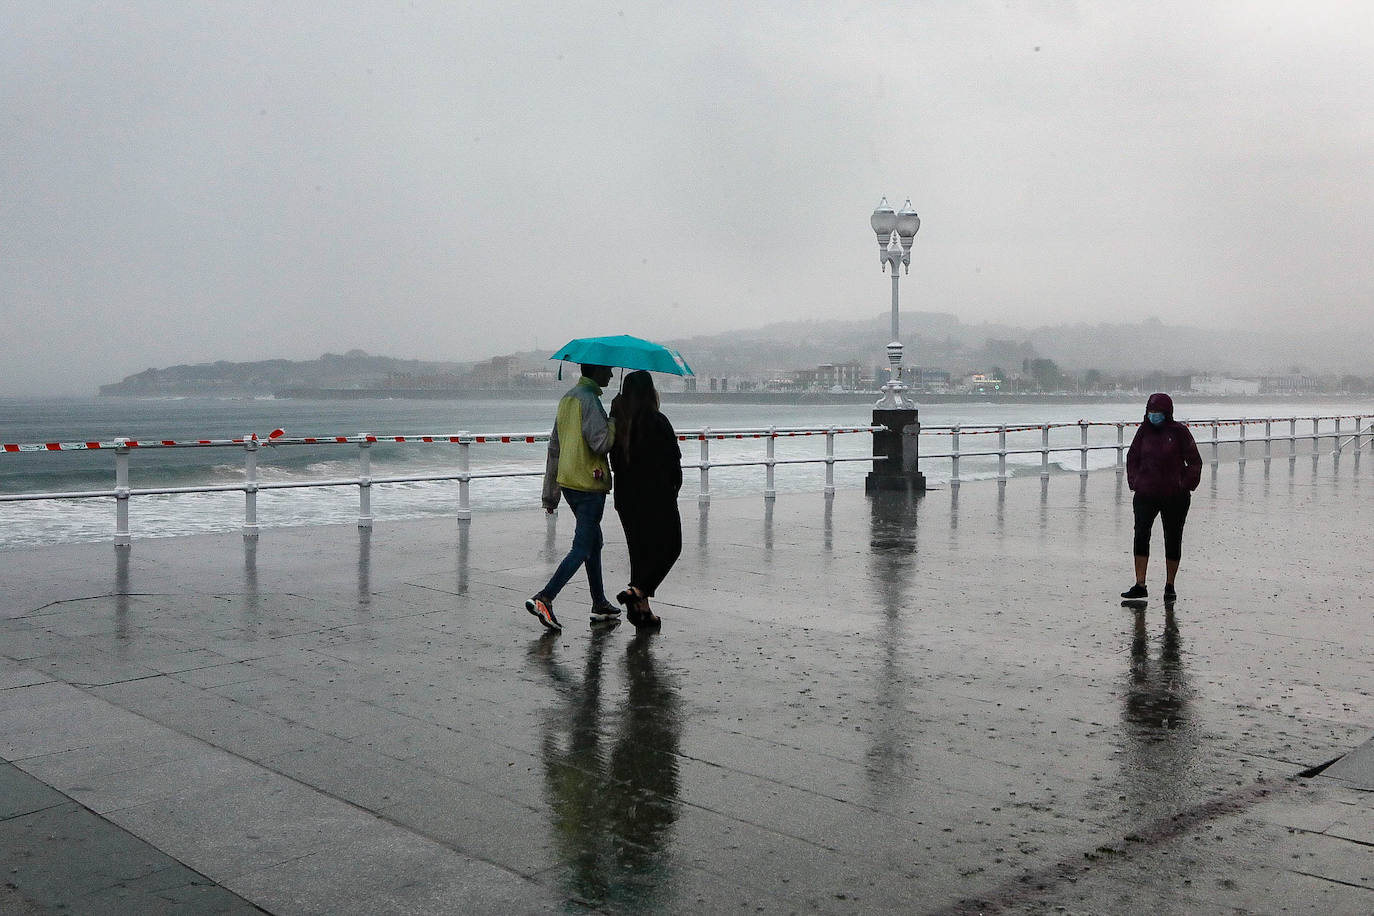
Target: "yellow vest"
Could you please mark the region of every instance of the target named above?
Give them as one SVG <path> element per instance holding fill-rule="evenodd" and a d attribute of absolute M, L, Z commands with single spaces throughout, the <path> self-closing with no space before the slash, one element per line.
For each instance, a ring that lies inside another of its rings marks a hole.
<path fill-rule="evenodd" d="M 560 399 L 555 425 L 551 433 L 542 500 L 546 508 L 557 507 L 560 487 L 589 492 L 608 492 L 611 488 L 611 473 L 607 457 L 614 439 L 614 423 L 608 418 L 600 400 L 601 388 L 590 379 L 584 377 Z"/>

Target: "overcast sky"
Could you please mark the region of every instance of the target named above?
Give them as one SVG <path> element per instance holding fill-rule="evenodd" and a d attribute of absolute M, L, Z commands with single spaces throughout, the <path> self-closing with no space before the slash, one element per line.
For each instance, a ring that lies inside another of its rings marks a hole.
<path fill-rule="evenodd" d="M 1356 2 L 1184 2 L 605 3 L 582 0 L 430 2 L 85 2 L 0 0 L 0 394 L 80 393 L 151 366 L 215 360 L 304 359 L 355 348 L 403 358 L 468 359 L 560 343 L 576 335 L 628 332 L 661 339 L 755 327 L 775 321 L 879 315 L 890 303 L 868 217 L 882 195 L 898 207 L 908 195 L 923 219 L 901 307 L 1025 325 L 1158 319 L 1207 327 L 1369 326 L 1374 270 L 1374 16 Z"/>

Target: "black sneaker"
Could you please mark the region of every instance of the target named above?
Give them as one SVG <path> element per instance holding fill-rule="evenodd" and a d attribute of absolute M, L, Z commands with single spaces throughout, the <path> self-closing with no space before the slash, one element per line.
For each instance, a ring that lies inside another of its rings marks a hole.
<path fill-rule="evenodd" d="M 1173 585 L 1169 584 L 1166 584 L 1163 594 L 1163 600 L 1166 602 L 1174 602 L 1177 598 L 1177 594 Z"/>
<path fill-rule="evenodd" d="M 1128 600 L 1142 600 L 1148 598 L 1148 591 L 1145 585 L 1136 584 L 1126 591 L 1121 593 L 1122 598 Z"/>
<path fill-rule="evenodd" d="M 592 605 L 590 617 L 590 624 L 595 625 L 602 625 L 620 623 L 621 608 L 606 601 L 602 601 Z"/>
<path fill-rule="evenodd" d="M 561 631 L 562 627 L 553 613 L 552 601 L 541 595 L 537 595 L 532 598 L 526 600 L 525 605 L 526 610 L 537 618 L 546 629 Z"/>

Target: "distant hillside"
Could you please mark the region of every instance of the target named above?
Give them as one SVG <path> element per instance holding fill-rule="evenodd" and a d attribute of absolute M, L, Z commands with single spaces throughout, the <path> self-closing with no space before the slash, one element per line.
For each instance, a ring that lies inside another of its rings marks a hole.
<path fill-rule="evenodd" d="M 253 362 L 220 362 L 192 365 L 178 365 L 162 369 L 151 368 L 116 383 L 99 386 L 101 396 L 184 396 L 200 394 L 223 396 L 266 396 L 287 387 L 347 388 L 380 386 L 391 375 L 427 376 L 456 375 L 466 370 L 468 364 L 398 359 L 371 355 L 356 349 L 340 355 L 326 353 L 317 360 L 297 361 L 278 359 Z"/>
<path fill-rule="evenodd" d="M 1372 374 L 1365 336 L 1353 330 L 1339 335 L 1327 331 L 1283 332 L 1259 328 L 1226 332 L 1163 324 L 1154 318 L 1136 323 L 1026 327 L 987 323 L 970 326 L 949 313 L 902 313 L 900 331 L 906 366 L 944 370 L 956 375 L 1001 368 L 1016 374 L 1025 360 L 1050 359 L 1065 371 L 1097 370 L 1106 375 L 1158 372 L 1178 374 L 1262 375 L 1341 373 Z M 151 396 L 217 395 L 262 396 L 286 389 L 414 387 L 424 388 L 505 387 L 510 381 L 494 382 L 477 371 L 477 364 L 396 359 L 353 350 L 342 355 L 328 354 L 312 361 L 270 360 L 246 363 L 219 362 L 148 370 L 99 388 L 102 395 Z M 828 363 L 857 362 L 866 367 L 885 366 L 891 318 L 884 313 L 864 319 L 782 322 L 755 329 L 663 341 L 679 349 L 700 376 L 763 380 Z M 524 351 L 496 360 L 509 372 L 555 370 L 546 351 Z M 519 384 L 538 386 L 559 384 L 551 378 Z"/>
<path fill-rule="evenodd" d="M 1290 373 L 1299 366 L 1304 373 L 1351 373 L 1366 375 L 1372 372 L 1366 336 L 1354 328 L 1343 334 L 1324 329 L 1297 332 L 1258 328 L 1222 331 L 1164 324 L 1155 318 L 1133 323 L 1110 323 L 1025 327 L 991 323 L 965 324 L 952 314 L 923 312 L 900 314 L 900 337 L 905 349 L 905 364 L 960 373 L 990 370 L 994 365 L 1017 370 L 1024 359 L 1049 358 L 1066 370 L 1096 369 L 1109 374 L 1152 372 L 1250 375 Z M 885 314 L 851 321 L 782 322 L 756 329 L 667 341 L 680 350 L 701 376 L 790 369 L 855 360 L 865 365 L 886 365 L 884 349 L 890 334 L 890 317 Z"/>

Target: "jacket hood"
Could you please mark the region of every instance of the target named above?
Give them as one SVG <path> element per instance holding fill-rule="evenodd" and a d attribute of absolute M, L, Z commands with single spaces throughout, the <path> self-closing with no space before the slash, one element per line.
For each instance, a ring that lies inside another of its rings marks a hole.
<path fill-rule="evenodd" d="M 1174 406 L 1171 398 L 1168 394 L 1160 392 L 1150 395 L 1146 407 L 1146 412 L 1162 412 L 1168 421 L 1173 420 Z"/>

